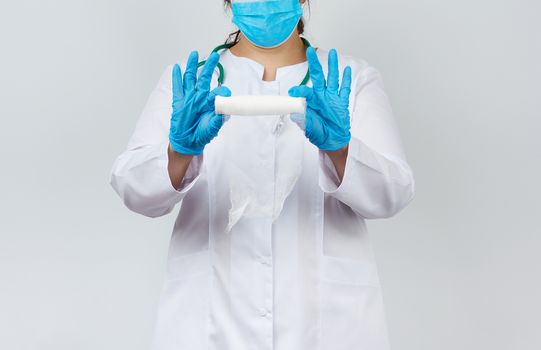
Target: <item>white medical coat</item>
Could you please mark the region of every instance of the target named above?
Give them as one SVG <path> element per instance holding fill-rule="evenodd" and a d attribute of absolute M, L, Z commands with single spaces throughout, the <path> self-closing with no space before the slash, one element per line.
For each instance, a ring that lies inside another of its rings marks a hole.
<path fill-rule="evenodd" d="M 340 68 L 351 65 L 354 76 L 350 101 L 352 136 L 343 180 L 341 184 L 329 157 L 309 142 L 299 127 L 287 118 L 283 129 L 276 128 L 279 117 L 231 117 L 201 155 L 193 158 L 180 188 L 173 188 L 167 171 L 168 158 L 167 154 L 172 95 L 171 84 L 171 67 L 167 68 L 145 107 L 126 150 L 115 160 L 110 183 L 129 209 L 150 217 L 159 217 L 171 212 L 176 204 L 180 205 L 169 248 L 166 278 L 163 285 L 153 346 L 154 350 L 381 350 L 389 348 L 382 293 L 365 220 L 391 217 L 405 207 L 414 197 L 414 179 L 405 157 L 396 123 L 379 72 L 362 60 L 340 55 Z M 248 147 L 257 147 L 263 156 L 254 165 L 264 170 L 261 191 L 272 191 L 275 175 L 274 157 L 280 152 L 287 152 L 288 141 L 280 138 L 285 135 L 303 139 L 302 173 L 276 222 L 263 218 L 242 218 L 229 233 L 225 233 L 230 203 L 223 176 L 223 166 L 228 160 L 224 145 L 229 142 L 243 142 Z M 306 62 L 279 68 L 275 81 L 262 81 L 264 67 L 250 59 L 236 56 L 225 50 L 220 60 L 225 70 L 225 83 L 235 95 L 287 95 L 288 89 L 302 81 L 308 67 Z M 250 127 L 268 129 L 267 137 L 260 140 L 249 139 Z M 327 51 L 317 50 L 323 69 L 327 72 Z"/>

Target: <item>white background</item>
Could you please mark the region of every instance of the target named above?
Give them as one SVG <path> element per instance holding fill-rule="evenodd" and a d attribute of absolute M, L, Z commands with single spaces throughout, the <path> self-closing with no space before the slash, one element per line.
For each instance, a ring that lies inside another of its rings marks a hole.
<path fill-rule="evenodd" d="M 409 207 L 394 219 L 369 223 L 378 259 L 393 350 L 537 350 L 541 348 L 541 231 L 538 220 L 540 216 L 541 142 L 541 67 L 541 3 L 536 0 L 409 0 L 314 0 L 307 35 L 315 45 L 363 58 L 382 71 L 417 182 L 417 197 Z M 205 53 L 224 40 L 231 27 L 219 0 L 190 1 L 78 0 L 17 0 L 0 4 L 0 161 L 0 349 L 80 350 L 149 350 L 173 216 L 152 220 L 127 211 L 107 183 L 114 158 L 123 150 L 149 94 L 166 65 L 177 61 L 195 48 Z"/>

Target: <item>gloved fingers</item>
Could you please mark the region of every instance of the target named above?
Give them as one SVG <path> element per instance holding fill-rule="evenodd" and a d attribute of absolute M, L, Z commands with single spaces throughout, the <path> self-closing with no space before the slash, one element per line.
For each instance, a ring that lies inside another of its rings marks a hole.
<path fill-rule="evenodd" d="M 218 133 L 225 121 L 225 117 L 222 115 L 217 115 L 213 113 L 209 115 L 209 118 L 207 126 L 207 134 L 206 143 L 210 142 Z"/>
<path fill-rule="evenodd" d="M 181 69 L 178 64 L 175 64 L 173 68 L 172 75 L 172 94 L 173 98 L 172 103 L 173 109 L 176 110 L 180 109 L 183 99 L 184 95 L 183 90 L 182 76 Z"/>
<path fill-rule="evenodd" d="M 311 142 L 317 145 L 318 141 L 317 142 L 319 133 L 320 135 L 321 129 L 321 124 L 317 118 L 315 117 L 316 113 L 307 113 L 305 121 L 305 134 Z"/>
<path fill-rule="evenodd" d="M 213 73 L 219 61 L 220 57 L 219 53 L 213 52 L 208 58 L 205 63 L 203 67 L 196 86 L 197 90 L 201 90 L 208 91 L 210 90 L 210 85 Z"/>
<path fill-rule="evenodd" d="M 314 113 L 308 121 L 306 122 L 310 124 L 310 134 L 307 133 L 309 140 L 320 149 L 329 141 L 329 129 L 327 125 L 324 120 Z"/>
<path fill-rule="evenodd" d="M 224 120 L 223 116 L 217 115 L 211 111 L 208 111 L 201 114 L 200 118 L 197 124 L 193 129 L 194 137 L 194 143 L 200 148 L 204 148 L 217 134 L 219 130 L 223 124 Z"/>
<path fill-rule="evenodd" d="M 184 92 L 192 91 L 195 87 L 197 76 L 198 64 L 199 56 L 197 51 L 192 51 L 189 57 L 187 62 L 186 69 L 184 77 Z"/>
<path fill-rule="evenodd" d="M 217 129 L 219 130 L 223 125 L 225 121 L 225 119 L 224 115 L 219 114 L 215 114 L 211 119 L 211 125 L 213 129 Z"/>
<path fill-rule="evenodd" d="M 342 83 L 340 90 L 340 98 L 342 102 L 346 107 L 349 106 L 349 99 L 351 91 L 352 77 L 352 71 L 350 66 L 347 66 L 344 70 L 343 74 Z"/>
<path fill-rule="evenodd" d="M 330 49 L 328 56 L 328 70 L 327 87 L 328 91 L 334 94 L 338 94 L 339 84 L 339 74 L 338 57 L 337 53 L 335 49 Z"/>
<path fill-rule="evenodd" d="M 210 110 L 214 111 L 215 109 L 215 100 L 216 96 L 230 97 L 231 93 L 230 89 L 225 86 L 221 86 L 214 89 L 208 94 L 207 99 L 207 103 Z"/>
<path fill-rule="evenodd" d="M 310 46 L 307 50 L 307 55 L 309 67 L 310 77 L 312 81 L 313 88 L 316 90 L 321 90 L 325 89 L 325 79 L 322 67 L 317 56 L 315 49 Z"/>
<path fill-rule="evenodd" d="M 308 103 L 313 99 L 313 89 L 309 87 L 304 85 L 299 85 L 301 86 L 295 86 L 289 89 L 288 93 L 290 97 L 305 97 Z"/>

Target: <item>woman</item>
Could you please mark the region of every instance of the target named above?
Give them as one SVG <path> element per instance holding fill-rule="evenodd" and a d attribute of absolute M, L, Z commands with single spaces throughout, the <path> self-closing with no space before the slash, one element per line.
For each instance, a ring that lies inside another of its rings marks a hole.
<path fill-rule="evenodd" d="M 197 76 L 197 52 L 192 53 L 186 63 L 167 68 L 146 106 L 126 150 L 114 164 L 110 182 L 129 209 L 150 217 L 165 216 L 181 203 L 173 232 L 155 334 L 154 349 L 281 350 L 319 349 L 323 350 L 388 349 L 388 344 L 381 290 L 365 223 L 366 219 L 388 218 L 396 214 L 413 199 L 414 181 L 378 71 L 363 61 L 312 48 L 303 39 L 302 0 L 234 0 L 225 4 L 232 9 L 233 21 L 241 30 L 232 37 L 232 47 L 209 57 Z M 214 107 L 215 97 L 232 95 L 281 95 L 307 98 L 306 115 L 250 117 L 216 115 Z M 218 86 L 217 61 L 225 68 L 224 85 Z M 310 82 L 301 86 L 309 68 Z"/>

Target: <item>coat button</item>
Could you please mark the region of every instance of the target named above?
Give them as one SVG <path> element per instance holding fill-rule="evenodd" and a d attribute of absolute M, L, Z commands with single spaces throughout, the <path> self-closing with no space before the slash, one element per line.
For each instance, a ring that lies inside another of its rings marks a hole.
<path fill-rule="evenodd" d="M 263 265 L 269 266 L 271 265 L 269 260 L 270 259 L 265 256 L 261 255 L 259 258 L 259 262 Z"/>
<path fill-rule="evenodd" d="M 260 316 L 263 317 L 268 317 L 266 316 L 270 313 L 269 312 L 266 308 L 260 308 Z"/>
<path fill-rule="evenodd" d="M 265 308 L 261 308 L 259 311 L 261 317 L 266 317 L 264 318 L 270 319 L 272 318 L 272 314 L 269 310 Z"/>

